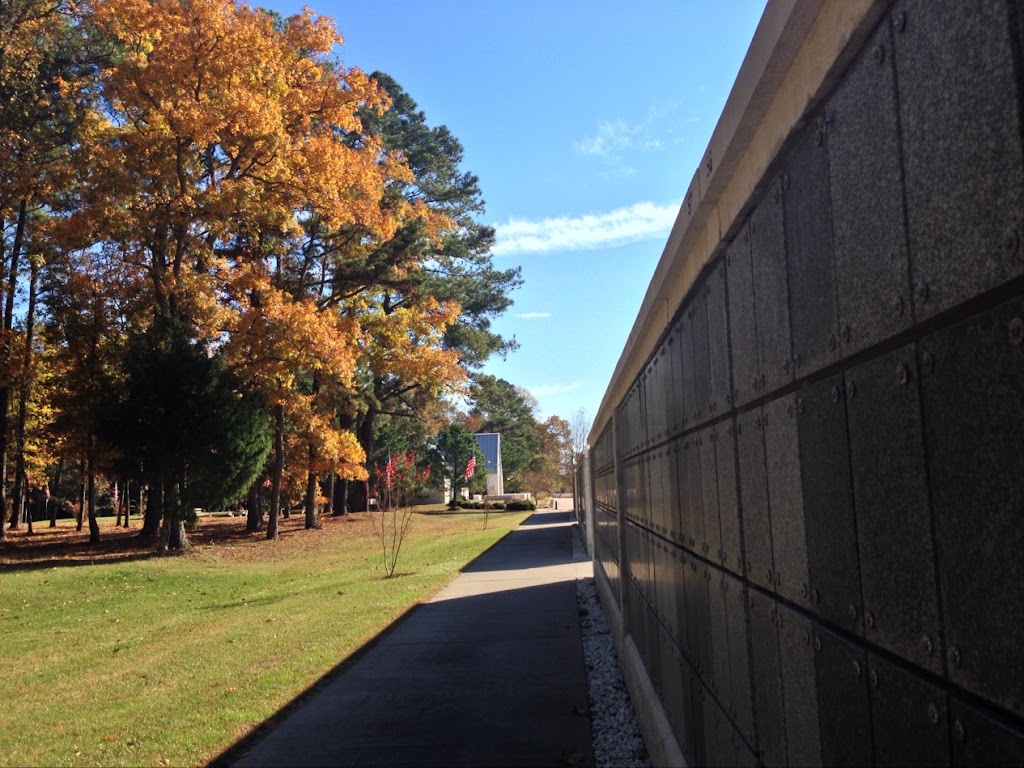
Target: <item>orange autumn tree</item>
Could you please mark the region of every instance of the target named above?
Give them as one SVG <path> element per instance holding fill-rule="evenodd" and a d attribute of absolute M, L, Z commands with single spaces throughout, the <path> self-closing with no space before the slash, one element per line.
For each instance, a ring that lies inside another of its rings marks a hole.
<path fill-rule="evenodd" d="M 331 20 L 305 11 L 286 20 L 234 0 L 93 0 L 89 22 L 99 36 L 118 48 L 119 63 L 99 73 L 97 89 L 102 107 L 82 143 L 77 211 L 64 222 L 65 238 L 83 248 L 101 242 L 116 249 L 146 287 L 151 310 L 150 334 L 164 335 L 179 327 L 199 343 L 221 344 L 240 334 L 238 363 L 247 371 L 278 366 L 283 356 L 278 353 L 296 328 L 311 335 L 302 348 L 311 354 L 293 362 L 297 371 L 323 366 L 326 375 L 345 381 L 350 348 L 358 335 L 338 312 L 320 313 L 302 293 L 285 284 L 280 244 L 297 242 L 305 222 L 314 218 L 332 229 L 355 225 L 370 238 L 391 236 L 402 210 L 380 204 L 389 181 L 407 172 L 372 136 L 362 136 L 358 111 L 384 109 L 385 99 L 362 71 L 340 67 L 329 54 L 341 40 Z M 258 380 L 277 412 L 299 402 L 287 378 L 263 375 Z M 280 496 L 281 433 L 275 463 L 275 502 Z M 170 482 L 157 467 L 155 482 Z"/>
<path fill-rule="evenodd" d="M 89 75 L 93 63 L 73 23 L 73 5 L 63 0 L 4 0 L 0 5 L 0 199 L 0 272 L 3 276 L 2 323 L 0 327 L 0 518 L 6 506 L 6 479 L 11 435 L 24 434 L 25 407 L 10 410 L 19 362 L 32 353 L 25 337 L 19 350 L 12 334 L 17 297 L 30 257 L 35 259 L 32 275 L 38 275 L 40 251 L 38 225 L 61 199 L 69 180 L 71 149 L 76 141 L 76 129 L 88 104 Z M 14 464 L 24 464 L 24 444 L 15 438 Z M 10 524 L 16 528 L 19 503 L 15 502 Z M 16 473 L 16 497 L 20 489 L 24 473 Z M 13 431 L 8 426 L 13 414 L 15 423 Z M 0 539 L 5 534 L 0 524 Z"/>

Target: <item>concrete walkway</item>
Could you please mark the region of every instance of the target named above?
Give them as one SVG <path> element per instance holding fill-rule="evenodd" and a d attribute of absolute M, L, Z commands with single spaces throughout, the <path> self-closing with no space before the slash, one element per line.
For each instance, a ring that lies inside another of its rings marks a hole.
<path fill-rule="evenodd" d="M 377 639 L 373 646 L 318 693 L 302 704 L 235 764 L 239 766 L 588 766 L 593 764 L 589 711 L 575 584 L 577 576 L 590 575 L 590 562 L 573 562 L 571 512 L 539 511 L 475 562 L 430 602 L 419 607 Z"/>

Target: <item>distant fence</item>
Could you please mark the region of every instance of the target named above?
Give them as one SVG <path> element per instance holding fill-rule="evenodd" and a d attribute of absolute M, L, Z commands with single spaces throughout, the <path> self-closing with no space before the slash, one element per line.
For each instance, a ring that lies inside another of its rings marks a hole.
<path fill-rule="evenodd" d="M 1024 764 L 1024 229 L 1024 9 L 1012 0 L 912 0 L 769 3 L 704 161 L 694 179 L 591 433 L 588 492 L 597 578 L 655 761 L 709 765 Z"/>

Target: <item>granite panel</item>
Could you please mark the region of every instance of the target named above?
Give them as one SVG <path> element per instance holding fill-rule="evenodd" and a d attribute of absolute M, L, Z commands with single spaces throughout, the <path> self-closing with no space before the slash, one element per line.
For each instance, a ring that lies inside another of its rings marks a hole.
<path fill-rule="evenodd" d="M 800 448 L 801 479 L 807 544 L 810 609 L 835 625 L 853 632 L 862 632 L 860 582 L 856 523 L 851 478 L 849 439 L 847 425 L 844 381 L 842 375 L 821 381 L 802 390 L 795 401 Z"/>
<path fill-rule="evenodd" d="M 807 619 L 779 603 L 776 607 L 777 621 L 779 630 L 780 666 L 783 688 L 788 766 L 821 766 L 822 762 L 818 721 L 818 696 L 814 649 L 812 643 L 812 625 Z"/>
<path fill-rule="evenodd" d="M 706 283 L 706 293 L 709 349 L 709 372 L 710 376 L 708 412 L 709 416 L 716 416 L 729 410 L 732 402 L 732 394 L 729 347 L 728 306 L 726 279 L 726 266 L 724 260 L 720 260 L 708 277 Z"/>
<path fill-rule="evenodd" d="M 729 420 L 714 427 L 712 432 L 715 442 L 721 540 L 721 552 L 718 558 L 725 566 L 738 575 L 744 574 L 744 563 L 737 486 L 735 420 Z"/>
<path fill-rule="evenodd" d="M 780 197 L 775 196 L 775 190 L 781 190 L 782 180 L 776 179 L 769 186 L 768 192 L 751 215 L 751 254 L 758 354 L 761 375 L 757 381 L 757 395 L 771 392 L 793 378 L 789 302 L 783 208 Z"/>
<path fill-rule="evenodd" d="M 1024 715 L 1024 621 L 1024 559 L 1020 558 L 1024 547 L 1024 451 L 1020 450 L 1024 426 L 1024 298 L 1018 298 L 925 339 L 920 345 L 929 371 L 921 377 L 926 443 L 935 526 L 938 567 L 950 677 L 958 684 L 1019 715 Z"/>
<path fill-rule="evenodd" d="M 694 362 L 694 398 L 693 425 L 700 424 L 707 420 L 709 412 L 711 380 L 707 304 L 707 297 L 702 283 L 698 283 L 694 288 L 694 296 L 689 313 L 692 324 L 692 331 Z"/>
<path fill-rule="evenodd" d="M 747 589 L 743 582 L 725 573 L 724 578 L 724 587 L 729 649 L 730 680 L 731 688 L 725 699 L 725 705 L 742 738 L 751 746 L 756 743 L 753 718 L 750 663 Z"/>
<path fill-rule="evenodd" d="M 832 203 L 832 216 L 841 352 L 849 355 L 908 328 L 912 324 L 910 273 L 903 202 L 903 180 L 891 24 L 881 24 L 827 104 L 827 142 Z"/>
<path fill-rule="evenodd" d="M 807 564 L 807 549 L 800 470 L 800 455 L 795 407 L 795 395 L 790 394 L 764 405 L 762 419 L 764 431 L 774 575 L 774 586 L 777 593 L 792 601 L 806 605 L 810 604 Z"/>
<path fill-rule="evenodd" d="M 823 764 L 830 766 L 869 766 L 873 765 L 871 711 L 869 699 L 867 655 L 863 650 L 818 625 L 812 631 L 815 651 L 821 756 Z"/>
<path fill-rule="evenodd" d="M 1019 723 L 1014 725 L 998 720 L 973 705 L 952 696 L 949 708 L 952 732 L 952 763 L 956 766 L 1002 766 L 1007 767 L 1024 765 L 1024 731 Z"/>
<path fill-rule="evenodd" d="M 752 400 L 757 394 L 757 384 L 760 378 L 755 320 L 754 284 L 750 248 L 749 224 L 746 224 L 727 250 L 725 258 L 726 281 L 728 285 L 728 301 L 730 352 L 732 368 L 733 406 L 740 406 Z"/>
<path fill-rule="evenodd" d="M 766 766 L 788 766 L 781 664 L 780 660 L 778 628 L 776 624 L 775 602 L 752 588 L 748 593 L 751 646 L 751 674 L 753 686 L 753 705 L 759 757 Z"/>
<path fill-rule="evenodd" d="M 875 761 L 877 765 L 932 766 L 950 765 L 950 748 L 947 695 L 944 691 L 908 669 L 890 663 L 869 653 L 869 689 L 872 715 Z"/>
<path fill-rule="evenodd" d="M 704 761 L 700 764 L 711 768 L 724 768 L 725 764 L 719 751 L 720 713 L 714 700 L 703 688 L 700 695 L 703 711 L 704 739 Z"/>
<path fill-rule="evenodd" d="M 708 587 L 710 620 L 708 629 L 710 636 L 711 664 L 706 681 L 713 694 L 720 701 L 725 703 L 731 695 L 731 685 L 728 621 L 725 588 L 725 577 L 722 572 L 712 569 Z"/>
<path fill-rule="evenodd" d="M 752 582 L 774 590 L 774 568 L 772 556 L 771 523 L 769 512 L 765 449 L 760 408 L 736 416 L 741 521 L 743 536 L 746 575 Z"/>
<path fill-rule="evenodd" d="M 682 378 L 682 405 L 681 426 L 685 428 L 691 426 L 694 422 L 694 415 L 696 411 L 696 403 L 694 355 L 693 322 L 688 308 L 682 314 L 679 324 L 680 333 L 678 351 L 680 358 L 680 367 Z"/>
<path fill-rule="evenodd" d="M 682 519 L 685 538 L 684 546 L 695 552 L 701 552 L 704 539 L 704 518 L 700 468 L 700 450 L 695 432 L 681 438 L 681 449 L 678 455 L 679 474 L 682 496 Z"/>
<path fill-rule="evenodd" d="M 896 67 L 902 132 L 907 214 L 916 317 L 920 321 L 1024 272 L 1024 249 L 1021 242 L 1024 201 L 1024 167 L 1021 138 L 1021 108 L 1009 3 L 999 0 L 977 0 L 968 4 L 953 0 L 904 0 L 894 5 L 893 14 L 904 14 L 903 30 L 895 35 Z"/>
<path fill-rule="evenodd" d="M 700 464 L 701 491 L 703 518 L 703 556 L 709 560 L 718 561 L 721 548 L 721 533 L 719 517 L 718 486 L 716 454 L 716 446 L 713 437 L 713 428 L 709 427 L 697 434 L 697 442 Z"/>
<path fill-rule="evenodd" d="M 710 576 L 707 566 L 691 556 L 689 563 L 690 571 L 687 575 L 687 600 L 688 618 L 691 635 L 691 664 L 702 680 L 709 681 L 713 673 L 713 665 L 710 624 L 709 585 Z"/>
<path fill-rule="evenodd" d="M 848 391 L 854 394 L 847 402 L 864 612 L 865 632 L 867 639 L 937 673 L 943 671 L 935 570 L 935 558 L 929 510 L 915 348 L 911 345 L 853 368 L 847 374 Z"/>
<path fill-rule="evenodd" d="M 667 405 L 667 417 L 669 425 L 669 435 L 675 435 L 682 427 L 685 408 L 683 388 L 682 356 L 680 351 L 681 337 L 681 330 L 679 322 L 674 322 L 670 328 L 666 343 L 666 355 L 668 366 L 668 378 L 670 382 L 670 387 Z"/>
<path fill-rule="evenodd" d="M 837 314 L 830 189 L 826 132 L 820 131 L 817 123 L 824 116 L 819 116 L 798 136 L 796 145 L 786 161 L 783 174 L 785 235 L 794 365 L 797 376 L 805 375 L 839 359 L 838 318 Z"/>
<path fill-rule="evenodd" d="M 667 648 L 672 665 L 666 668 L 662 699 L 669 722 L 680 746 L 688 760 L 687 749 L 692 742 L 692 726 L 688 690 L 684 684 L 684 678 L 688 676 L 688 666 L 682 656 L 677 645 L 670 641 Z M 684 695 L 686 702 L 684 706 Z"/>

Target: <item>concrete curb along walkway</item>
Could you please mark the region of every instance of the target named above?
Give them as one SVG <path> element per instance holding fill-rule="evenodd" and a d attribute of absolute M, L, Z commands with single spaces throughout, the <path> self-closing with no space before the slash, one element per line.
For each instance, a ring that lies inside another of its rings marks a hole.
<path fill-rule="evenodd" d="M 242 767 L 356 765 L 389 766 L 514 766 L 593 765 L 593 755 L 575 581 L 591 563 L 573 561 L 571 516 L 567 512 L 541 510 L 467 568 L 449 586 L 386 633 L 353 664 L 287 718 L 235 765 Z"/>

